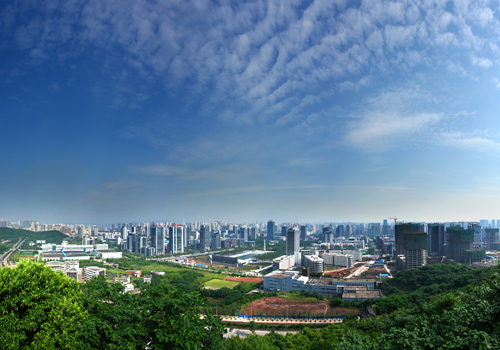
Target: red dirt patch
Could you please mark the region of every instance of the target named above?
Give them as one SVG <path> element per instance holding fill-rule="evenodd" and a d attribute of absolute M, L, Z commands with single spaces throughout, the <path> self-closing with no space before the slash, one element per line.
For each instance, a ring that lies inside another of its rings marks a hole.
<path fill-rule="evenodd" d="M 247 282 L 258 283 L 262 283 L 264 280 L 264 278 L 260 278 L 242 277 L 228 277 L 230 276 L 226 277 L 223 279 L 228 281 L 243 282 Z"/>
<path fill-rule="evenodd" d="M 277 316 L 328 316 L 338 316 L 350 314 L 359 314 L 359 310 L 355 309 L 341 308 L 331 308 L 326 301 L 313 302 L 311 301 L 301 301 L 291 300 L 287 298 L 271 297 L 254 301 L 242 309 L 242 314 L 252 315 Z"/>

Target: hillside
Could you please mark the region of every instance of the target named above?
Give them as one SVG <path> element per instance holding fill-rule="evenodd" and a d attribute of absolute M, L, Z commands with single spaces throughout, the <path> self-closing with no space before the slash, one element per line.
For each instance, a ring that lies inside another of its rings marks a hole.
<path fill-rule="evenodd" d="M 33 232 L 28 230 L 22 229 L 17 229 L 0 227 L 0 242 L 7 240 L 11 241 L 3 246 L 9 246 L 9 247 L 19 240 L 20 237 L 26 238 L 26 242 L 22 245 L 21 249 L 29 249 L 29 241 L 44 240 L 49 243 L 61 244 L 64 239 L 69 237 L 59 231 L 51 231 Z"/>

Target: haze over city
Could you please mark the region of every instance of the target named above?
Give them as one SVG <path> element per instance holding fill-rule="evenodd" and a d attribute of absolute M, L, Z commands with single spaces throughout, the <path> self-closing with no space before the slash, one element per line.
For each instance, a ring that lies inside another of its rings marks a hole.
<path fill-rule="evenodd" d="M 104 223 L 139 220 L 265 222 L 380 221 L 394 215 L 405 221 L 448 221 L 498 219 L 499 197 L 500 23 L 499 2 L 469 2 L 313 1 L 253 1 L 230 3 L 195 0 L 178 2 L 94 1 L 1 3 L 0 8 L 0 79 L 1 127 L 0 216 L 13 220 L 31 219 L 43 222 L 83 222 Z"/>

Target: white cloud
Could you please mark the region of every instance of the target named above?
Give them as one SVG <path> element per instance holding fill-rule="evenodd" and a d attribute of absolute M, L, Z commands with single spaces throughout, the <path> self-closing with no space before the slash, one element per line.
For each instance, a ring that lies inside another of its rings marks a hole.
<path fill-rule="evenodd" d="M 154 176 L 171 176 L 185 174 L 189 169 L 183 167 L 164 164 L 157 164 L 155 165 L 146 166 L 140 167 L 133 167 L 133 172 Z"/>
<path fill-rule="evenodd" d="M 470 133 L 458 132 L 446 132 L 442 133 L 438 136 L 437 143 L 445 146 L 457 148 L 462 149 L 479 151 L 484 152 L 496 152 L 500 151 L 500 142 L 494 140 L 490 138 L 484 133 L 475 132 L 471 131 Z"/>
<path fill-rule="evenodd" d="M 429 126 L 436 123 L 442 119 L 442 115 L 435 113 L 420 113 L 409 115 L 401 115 L 396 112 L 390 111 L 388 112 L 369 112 L 360 120 L 356 122 L 346 136 L 345 141 L 352 146 L 369 151 L 377 151 L 392 145 L 396 142 L 406 140 L 413 135 L 417 134 Z"/>
<path fill-rule="evenodd" d="M 478 66 L 483 68 L 487 68 L 491 67 L 493 63 L 490 59 L 486 58 L 477 57 L 476 55 L 472 54 L 471 57 L 471 61 L 473 65 Z"/>
<path fill-rule="evenodd" d="M 357 90 L 356 81 L 373 83 L 381 72 L 391 76 L 404 74 L 424 61 L 429 66 L 446 68 L 463 76 L 471 76 L 462 70 L 491 67 L 500 57 L 500 53 L 484 47 L 499 44 L 500 24 L 488 2 L 455 3 L 453 10 L 449 9 L 446 2 L 403 2 L 378 0 L 346 5 L 345 1 L 314 1 L 305 5 L 298 1 L 270 2 L 252 1 L 234 4 L 193 1 L 174 2 L 102 1 L 69 2 L 57 9 L 47 3 L 40 15 L 17 27 L 7 24 L 20 48 L 31 52 L 38 60 L 90 52 L 106 52 L 107 69 L 129 69 L 142 77 L 145 86 L 164 85 L 167 93 L 183 88 L 187 93 L 179 100 L 189 106 L 193 100 L 202 103 L 201 112 L 204 116 L 220 115 L 225 110 L 222 120 L 247 124 L 272 123 L 285 115 L 294 114 L 293 121 L 298 126 L 308 117 L 308 111 L 297 111 L 304 94 L 319 96 L 324 89 Z M 114 84 L 117 106 L 128 106 L 137 84 L 131 74 L 119 76 Z M 457 54 L 468 56 L 473 68 L 454 60 L 454 67 L 449 66 L 450 58 Z M 145 103 L 149 96 L 147 90 L 134 99 L 135 105 Z M 6 23 L 14 23 L 11 9 Z"/>

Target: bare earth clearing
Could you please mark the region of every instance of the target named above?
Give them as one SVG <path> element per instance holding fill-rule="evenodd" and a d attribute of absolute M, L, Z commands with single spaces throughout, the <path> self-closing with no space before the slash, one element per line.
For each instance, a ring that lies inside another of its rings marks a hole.
<path fill-rule="evenodd" d="M 254 301 L 242 309 L 242 314 L 247 314 L 271 316 L 308 316 L 325 317 L 339 316 L 351 314 L 357 315 L 360 312 L 356 309 L 340 308 L 333 308 L 329 306 L 328 302 L 324 301 L 313 302 L 311 301 L 300 301 L 277 297 L 271 297 Z"/>

